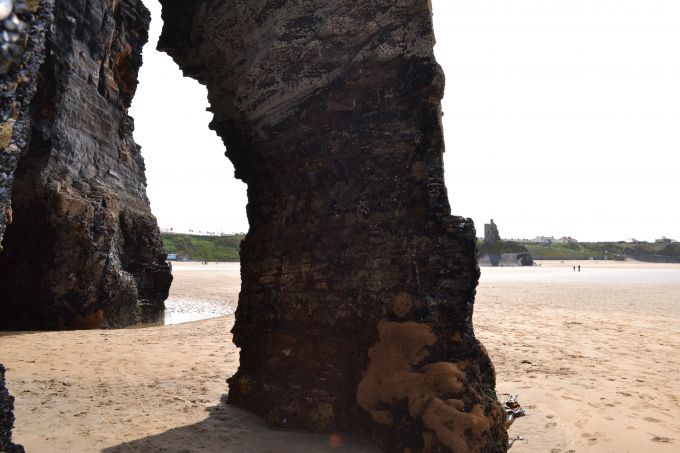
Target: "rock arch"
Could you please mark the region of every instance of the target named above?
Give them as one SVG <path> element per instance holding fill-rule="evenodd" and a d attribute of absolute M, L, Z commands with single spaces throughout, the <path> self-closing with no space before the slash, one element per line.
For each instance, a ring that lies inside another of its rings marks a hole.
<path fill-rule="evenodd" d="M 242 286 L 233 338 L 242 351 L 239 372 L 229 380 L 229 400 L 264 416 L 271 423 L 320 431 L 341 430 L 365 435 L 386 451 L 506 451 L 507 442 L 502 413 L 496 401 L 494 370 L 484 349 L 473 336 L 472 309 L 479 272 L 475 258 L 475 228 L 469 219 L 451 216 L 443 177 L 441 111 L 444 76 L 433 55 L 434 36 L 429 2 L 424 0 L 188 1 L 162 0 L 165 26 L 159 47 L 172 55 L 184 72 L 207 86 L 214 119 L 211 126 L 222 138 L 239 178 L 248 184 L 250 230 L 241 248 Z M 72 327 L 89 324 L 122 325 L 158 312 L 167 293 L 169 274 L 163 263 L 157 227 L 144 192 L 143 162 L 131 137 L 132 123 L 126 112 L 134 90 L 149 15 L 139 0 L 56 1 L 53 17 L 45 13 L 55 0 L 42 0 L 43 9 L 24 14 L 35 26 L 55 24 L 45 52 L 34 39 L 35 55 L 47 55 L 45 63 L 29 65 L 33 51 L 25 51 L 23 80 L 39 83 L 29 110 L 26 101 L 13 110 L 11 142 L 20 158 L 17 173 L 1 182 L 14 181 L 13 224 L 8 228 L 0 261 L 0 292 L 12 295 L 0 304 L 4 327 Z M 36 302 L 17 314 L 11 310 L 35 295 Z M 21 98 L 22 83 L 14 84 L 13 96 Z M 31 120 L 30 140 L 20 141 Z M 2 74 L 3 84 L 19 75 Z"/>

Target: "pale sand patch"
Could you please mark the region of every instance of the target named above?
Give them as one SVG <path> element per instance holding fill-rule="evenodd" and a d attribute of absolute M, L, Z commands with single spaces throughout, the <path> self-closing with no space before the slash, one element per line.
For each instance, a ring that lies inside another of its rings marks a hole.
<path fill-rule="evenodd" d="M 526 440 L 516 442 L 511 452 L 676 452 L 680 444 L 680 392 L 676 382 L 680 375 L 680 309 L 680 278 L 635 281 L 636 269 L 680 269 L 680 266 L 602 263 L 601 268 L 625 270 L 598 281 L 593 261 L 582 263 L 582 274 L 574 276 L 570 263 L 543 263 L 542 268 L 494 270 L 495 274 L 485 272 L 478 294 L 475 318 L 476 332 L 488 349 L 497 368 L 499 392 L 516 392 L 529 415 L 514 423 L 510 435 L 521 433 Z M 15 441 L 24 443 L 29 452 L 90 452 L 179 451 L 236 452 L 368 452 L 374 450 L 352 439 L 343 439 L 343 448 L 331 448 L 330 437 L 272 430 L 255 416 L 218 404 L 226 389 L 225 379 L 237 369 L 238 351 L 231 343 L 232 316 L 171 326 L 129 330 L 1 334 L 0 359 L 9 369 L 9 385 L 17 400 Z M 176 264 L 174 295 L 214 300 L 234 291 L 234 269 L 224 265 Z M 651 441 L 653 434 L 674 439 L 672 444 Z"/>

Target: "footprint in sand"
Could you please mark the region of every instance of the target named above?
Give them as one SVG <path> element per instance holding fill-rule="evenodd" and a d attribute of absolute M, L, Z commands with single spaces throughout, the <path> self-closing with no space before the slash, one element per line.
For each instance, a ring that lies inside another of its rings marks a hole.
<path fill-rule="evenodd" d="M 594 446 L 598 441 L 598 437 L 597 439 L 596 435 L 588 433 L 582 433 L 582 435 L 581 436 L 587 440 L 589 446 Z"/>
<path fill-rule="evenodd" d="M 575 422 L 575 426 L 579 427 L 577 428 L 581 428 L 585 427 L 589 420 L 588 418 L 584 419 L 580 419 Z"/>
<path fill-rule="evenodd" d="M 653 417 L 644 417 L 643 420 L 653 423 L 659 423 L 662 421 Z"/>

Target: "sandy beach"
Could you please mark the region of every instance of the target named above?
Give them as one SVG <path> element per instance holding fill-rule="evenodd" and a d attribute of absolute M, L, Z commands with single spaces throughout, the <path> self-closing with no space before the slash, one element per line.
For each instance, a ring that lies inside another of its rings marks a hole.
<path fill-rule="evenodd" d="M 483 268 L 475 314 L 475 331 L 490 353 L 496 367 L 499 393 L 516 393 L 528 416 L 518 419 L 510 429 L 511 438 L 522 436 L 512 446 L 511 452 L 676 452 L 680 447 L 680 295 L 680 265 L 592 262 L 544 262 L 533 268 Z M 219 402 L 227 389 L 225 381 L 238 367 L 238 350 L 231 344 L 230 332 L 239 286 L 238 264 L 177 263 L 174 268 L 175 281 L 168 304 L 168 322 L 174 323 L 218 314 L 218 318 L 169 325 L 120 330 L 0 334 L 0 360 L 8 369 L 8 385 L 17 398 L 15 439 L 32 452 L 135 452 L 374 452 L 372 448 L 355 439 L 339 435 L 328 436 L 269 429 L 259 418 Z M 574 272 L 572 266 L 581 264 L 581 272 Z"/>
<path fill-rule="evenodd" d="M 680 389 L 677 384 L 680 373 L 680 266 L 613 262 L 543 262 L 541 268 L 484 269 L 476 308 L 475 331 L 489 351 L 497 371 L 498 392 L 517 394 L 528 415 L 516 421 L 510 429 L 511 438 L 521 434 L 523 439 L 515 442 L 512 452 L 676 452 L 680 446 Z M 582 273 L 572 272 L 572 266 L 581 264 Z"/>

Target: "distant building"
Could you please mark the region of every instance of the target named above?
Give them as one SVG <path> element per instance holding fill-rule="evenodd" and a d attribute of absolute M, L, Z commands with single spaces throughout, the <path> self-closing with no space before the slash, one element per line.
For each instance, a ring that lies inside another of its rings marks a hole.
<path fill-rule="evenodd" d="M 491 218 L 490 224 L 484 224 L 484 242 L 487 244 L 494 244 L 501 240 L 500 235 L 497 226 Z"/>
<path fill-rule="evenodd" d="M 178 257 L 178 254 L 167 254 L 167 261 L 177 261 Z"/>
<path fill-rule="evenodd" d="M 545 244 L 552 244 L 556 242 L 555 238 L 554 237 L 536 236 L 538 237 L 534 238 L 532 242 L 540 243 Z"/>
<path fill-rule="evenodd" d="M 661 239 L 656 239 L 655 242 L 658 243 L 667 243 L 676 242 L 672 239 L 668 238 L 664 236 L 663 235 Z"/>

